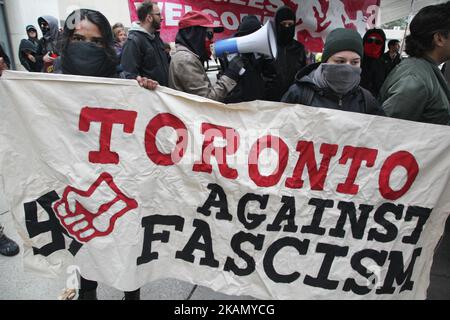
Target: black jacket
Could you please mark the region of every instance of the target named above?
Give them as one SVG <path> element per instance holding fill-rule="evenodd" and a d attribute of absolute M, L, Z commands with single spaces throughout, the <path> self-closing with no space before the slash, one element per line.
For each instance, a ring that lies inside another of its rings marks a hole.
<path fill-rule="evenodd" d="M 281 101 L 288 103 L 294 103 L 339 110 L 368 114 L 381 115 L 386 115 L 375 98 L 367 91 L 363 92 L 364 89 L 359 86 L 348 93 L 341 98 L 332 91 L 326 88 L 324 89 L 317 87 L 314 83 L 310 75 L 319 65 L 319 63 L 309 65 L 300 71 L 296 76 L 296 82 L 292 85 L 288 91 L 283 97 Z M 309 96 L 308 92 L 311 92 L 311 96 Z"/>
<path fill-rule="evenodd" d="M 399 53 L 398 52 L 394 59 L 391 59 L 389 52 L 390 51 L 386 52 L 381 56 L 381 58 L 384 63 L 385 72 L 385 76 L 386 78 L 389 74 L 394 68 L 397 65 L 401 62 L 401 58 Z"/>
<path fill-rule="evenodd" d="M 277 49 L 278 53 L 277 58 L 268 62 L 264 67 L 264 79 L 266 84 L 265 89 L 265 99 L 271 101 L 280 101 L 283 95 L 294 82 L 296 73 L 306 65 L 306 55 L 304 46 L 294 39 L 289 45 L 283 47 L 278 45 Z"/>
<path fill-rule="evenodd" d="M 127 78 L 133 79 L 139 76 L 150 78 L 159 82 L 159 85 L 168 86 L 168 80 L 169 64 L 167 55 L 164 50 L 163 42 L 157 32 L 153 38 L 150 34 L 135 30 L 130 30 L 127 40 L 122 50 L 121 65 Z"/>
<path fill-rule="evenodd" d="M 387 75 L 384 62 L 381 57 L 377 59 L 372 58 L 368 57 L 364 57 L 361 66 L 362 70 L 361 77 L 361 86 L 371 92 L 373 96 L 378 97 L 381 88 Z"/>
<path fill-rule="evenodd" d="M 253 53 L 247 54 L 240 54 L 244 62 L 246 71 L 239 79 L 236 86 L 234 88 L 227 96 L 224 101 L 226 103 L 235 103 L 251 101 L 264 99 L 264 81 L 262 75 L 262 58 L 257 59 Z"/>

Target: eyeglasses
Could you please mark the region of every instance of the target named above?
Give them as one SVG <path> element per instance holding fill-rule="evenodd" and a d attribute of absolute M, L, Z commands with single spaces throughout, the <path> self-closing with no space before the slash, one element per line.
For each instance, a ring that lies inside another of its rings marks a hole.
<path fill-rule="evenodd" d="M 367 41 L 367 43 L 371 44 L 374 43 L 378 45 L 382 45 L 383 42 L 377 38 L 375 38 L 371 37 L 373 38 L 368 38 Z"/>
<path fill-rule="evenodd" d="M 214 35 L 213 31 L 208 31 L 207 30 L 206 35 L 209 40 L 212 40 L 214 36 Z"/>

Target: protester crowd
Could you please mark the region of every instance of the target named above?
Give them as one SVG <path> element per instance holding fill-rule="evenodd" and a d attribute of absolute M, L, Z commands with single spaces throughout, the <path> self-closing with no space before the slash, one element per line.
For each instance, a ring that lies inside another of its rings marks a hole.
<path fill-rule="evenodd" d="M 19 49 L 19 59 L 24 68 L 31 72 L 57 73 L 101 77 L 136 79 L 141 86 L 152 90 L 161 85 L 226 103 L 235 103 L 257 100 L 267 100 L 391 117 L 434 124 L 450 125 L 450 98 L 448 62 L 450 58 L 450 2 L 425 7 L 418 12 L 410 24 L 410 33 L 405 40 L 405 51 L 409 57 L 401 59 L 399 40 L 391 40 L 385 53 L 386 37 L 381 29 L 369 29 L 363 37 L 356 31 L 349 29 L 335 29 L 327 36 L 320 62 L 316 62 L 313 56 L 294 38 L 296 17 L 294 11 L 286 6 L 279 8 L 272 21 L 276 35 L 278 56 L 274 58 L 257 53 L 243 53 L 220 58 L 221 69 L 214 84 L 208 77 L 205 65 L 212 57 L 211 46 L 214 41 L 215 34 L 223 31 L 223 27 L 215 24 L 207 14 L 197 11 L 187 12 L 179 22 L 179 30 L 176 36 L 174 53 L 170 55 L 171 47 L 162 40 L 159 33 L 163 19 L 157 3 L 144 1 L 137 10 L 139 21 L 134 23 L 128 31 L 119 22 L 112 26 L 103 14 L 95 10 L 82 9 L 72 13 L 61 30 L 58 26 L 58 19 L 50 16 L 38 17 L 37 24 L 44 37 L 37 39 L 37 28 L 31 25 L 26 27 L 28 38 L 21 41 Z M 239 37 L 251 34 L 263 27 L 255 15 L 244 17 L 234 37 Z M 4 255 L 16 255 L 19 250 L 18 246 L 4 235 L 0 226 L 0 253 Z M 82 278 L 79 298 L 84 299 L 95 299 L 97 283 Z M 2 71 L 11 68 L 11 61 L 0 46 L 0 76 Z M 139 299 L 139 291 L 125 293 L 126 299 Z M 441 71 L 438 66 L 446 62 Z"/>

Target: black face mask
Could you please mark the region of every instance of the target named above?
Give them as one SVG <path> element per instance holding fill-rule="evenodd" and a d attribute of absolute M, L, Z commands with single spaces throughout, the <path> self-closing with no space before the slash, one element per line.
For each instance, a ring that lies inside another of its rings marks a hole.
<path fill-rule="evenodd" d="M 65 52 L 62 57 L 62 70 L 64 74 L 78 75 L 100 77 L 114 77 L 117 73 L 117 69 L 116 71 L 117 64 L 107 56 L 105 49 L 89 42 L 74 42 L 69 44 Z"/>
<path fill-rule="evenodd" d="M 50 26 L 46 25 L 41 25 L 40 27 L 44 38 L 48 39 L 51 35 L 50 30 Z"/>
<path fill-rule="evenodd" d="M 206 50 L 205 45 L 205 41 L 207 34 L 207 28 L 198 26 L 194 26 L 188 28 L 180 29 L 177 34 L 175 42 L 180 44 L 186 47 L 194 53 L 199 56 L 199 57 L 202 62 L 209 60 L 209 56 Z"/>
<path fill-rule="evenodd" d="M 284 27 L 280 25 L 278 25 L 277 32 L 277 36 L 278 44 L 283 46 L 287 45 L 293 40 L 295 33 L 295 25 L 293 25 L 289 27 Z"/>

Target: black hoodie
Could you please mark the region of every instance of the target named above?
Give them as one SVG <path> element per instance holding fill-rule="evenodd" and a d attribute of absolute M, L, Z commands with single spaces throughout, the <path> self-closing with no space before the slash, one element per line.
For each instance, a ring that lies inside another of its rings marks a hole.
<path fill-rule="evenodd" d="M 265 92 L 266 92 L 265 99 L 271 101 L 280 101 L 283 95 L 289 88 L 293 84 L 296 73 L 306 65 L 306 54 L 304 46 L 293 38 L 289 42 L 286 35 L 290 33 L 293 37 L 292 27 L 291 30 L 280 30 L 280 27 L 276 26 L 275 28 L 277 35 L 277 49 L 278 53 L 277 58 L 270 61 L 264 69 L 264 76 L 266 85 Z M 291 19 L 295 20 L 295 15 L 292 10 L 287 7 L 282 7 L 277 10 L 274 21 L 278 23 L 284 20 Z"/>
<path fill-rule="evenodd" d="M 373 96 L 377 97 L 386 77 L 386 73 L 384 61 L 381 58 L 381 56 L 384 52 L 386 37 L 384 31 L 380 29 L 372 29 L 367 31 L 363 38 L 363 44 L 367 43 L 367 38 L 372 34 L 377 34 L 381 36 L 383 40 L 383 45 L 382 49 L 378 58 L 374 58 L 370 57 L 365 54 L 362 60 L 361 67 L 362 71 L 361 76 L 361 86 L 371 92 Z"/>

